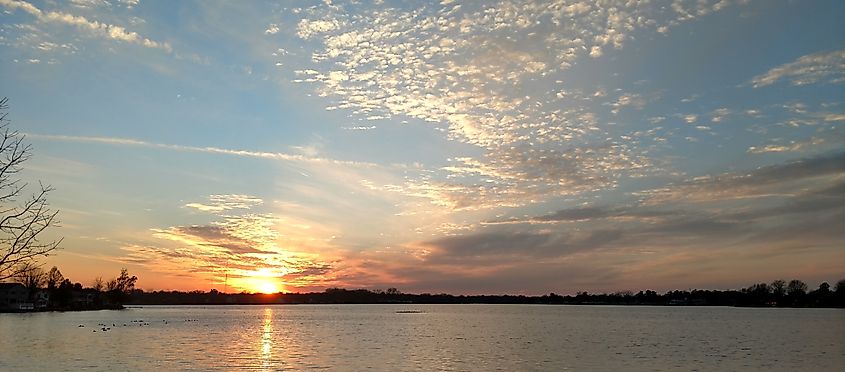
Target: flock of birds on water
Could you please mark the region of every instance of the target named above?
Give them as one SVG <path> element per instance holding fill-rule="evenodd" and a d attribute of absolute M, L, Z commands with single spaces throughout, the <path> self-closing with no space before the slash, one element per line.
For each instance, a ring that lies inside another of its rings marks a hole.
<path fill-rule="evenodd" d="M 110 328 L 106 323 L 98 323 L 97 326 L 101 332 L 105 332 L 110 331 L 113 327 L 118 328 L 118 324 L 112 323 Z M 399 310 L 394 313 L 401 314 L 415 314 L 424 313 L 423 311 L 419 310 Z M 131 323 L 135 323 L 140 327 L 149 326 L 152 324 L 141 319 L 137 320 L 131 320 L 130 324 Z M 184 322 L 198 322 L 198 319 L 185 319 Z M 170 323 L 165 319 L 161 321 L 163 325 L 167 325 Z M 85 324 L 79 324 L 77 328 L 85 328 Z M 131 326 L 124 322 L 121 326 L 126 327 Z M 98 329 L 93 329 L 92 332 L 98 332 Z"/>
<path fill-rule="evenodd" d="M 107 324 L 102 323 L 98 323 L 96 328 L 99 328 L 101 332 L 106 332 L 112 329 L 112 327 L 118 327 L 118 325 L 114 323 L 109 327 Z M 136 324 L 140 327 L 146 326 L 150 326 L 152 324 L 141 319 L 139 320 L 131 320 L 131 322 Z M 198 319 L 185 319 L 184 322 L 198 322 Z M 162 320 L 162 325 L 167 325 L 170 323 L 166 320 Z M 79 324 L 77 328 L 85 328 L 85 324 Z M 130 326 L 130 324 L 124 323 L 121 326 L 126 327 Z M 92 332 L 99 332 L 95 328 Z"/>

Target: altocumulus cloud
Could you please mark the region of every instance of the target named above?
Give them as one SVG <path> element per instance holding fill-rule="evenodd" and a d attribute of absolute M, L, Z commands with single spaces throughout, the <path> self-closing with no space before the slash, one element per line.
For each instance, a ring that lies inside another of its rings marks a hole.
<path fill-rule="evenodd" d="M 618 177 L 643 174 L 652 163 L 645 153 L 630 146 L 624 138 L 610 134 L 583 102 L 600 96 L 565 89 L 565 85 L 543 85 L 535 98 L 523 94 L 540 79 L 551 81 L 588 55 L 598 58 L 606 48 L 622 48 L 636 31 L 664 31 L 683 22 L 723 9 L 726 2 L 702 1 L 687 5 L 677 2 L 668 7 L 633 2 L 605 4 L 584 1 L 565 3 L 499 1 L 480 4 L 445 3 L 418 7 L 412 10 L 380 7 L 370 14 L 351 12 L 345 4 L 304 10 L 295 35 L 319 46 L 311 51 L 313 65 L 298 70 L 297 82 L 313 84 L 319 95 L 337 100 L 331 109 L 347 109 L 366 119 L 401 116 L 448 125 L 448 138 L 484 149 L 481 157 L 453 159 L 454 165 L 441 168 L 440 173 L 412 179 L 402 185 L 384 185 L 382 189 L 430 199 L 433 204 L 455 209 L 484 209 L 504 205 L 519 206 L 554 197 L 615 187 Z M 648 103 L 641 95 L 623 92 L 606 102 L 614 115 L 623 107 L 641 109 Z"/>

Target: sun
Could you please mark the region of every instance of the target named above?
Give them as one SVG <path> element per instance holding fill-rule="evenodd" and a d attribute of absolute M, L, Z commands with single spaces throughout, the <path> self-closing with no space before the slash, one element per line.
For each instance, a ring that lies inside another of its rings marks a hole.
<path fill-rule="evenodd" d="M 257 292 L 267 294 L 271 294 L 278 293 L 279 289 L 278 285 L 269 279 L 265 279 L 256 283 L 255 290 Z"/>
<path fill-rule="evenodd" d="M 233 280 L 233 286 L 248 292 L 255 293 L 271 294 L 280 293 L 285 287 L 282 278 L 284 274 L 282 270 L 270 268 L 261 268 L 243 272 L 240 277 Z"/>

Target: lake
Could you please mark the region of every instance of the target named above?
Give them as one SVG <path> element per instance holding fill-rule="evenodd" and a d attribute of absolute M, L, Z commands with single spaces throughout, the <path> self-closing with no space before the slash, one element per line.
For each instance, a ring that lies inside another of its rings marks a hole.
<path fill-rule="evenodd" d="M 11 314 L 0 314 L 0 371 L 35 370 L 296 370 L 311 369 L 400 371 L 405 370 L 507 371 L 674 370 L 785 370 L 842 371 L 845 367 L 845 311 L 838 309 L 801 309 L 693 307 L 509 305 L 280 305 L 276 306 L 148 306 L 117 311 Z"/>

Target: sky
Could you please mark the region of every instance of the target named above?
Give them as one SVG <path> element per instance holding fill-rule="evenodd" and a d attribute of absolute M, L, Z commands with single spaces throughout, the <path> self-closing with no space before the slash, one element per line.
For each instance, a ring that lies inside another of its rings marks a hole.
<path fill-rule="evenodd" d="M 0 0 L 0 96 L 9 97 L 8 126 L 25 134 L 33 149 L 22 176 L 31 186 L 41 182 L 55 187 L 48 200 L 62 222 L 43 237 L 65 240 L 44 265 L 59 267 L 67 278 L 89 284 L 96 276 L 113 277 L 124 267 L 139 277 L 137 286 L 146 290 L 319 291 L 329 287 L 384 289 L 392 286 L 404 292 L 542 294 L 651 289 L 735 288 L 776 279 L 803 279 L 812 285 L 845 277 L 845 1 L 715 0 L 677 1 L 316 1 L 260 2 L 109 0 L 36 1 Z"/>

